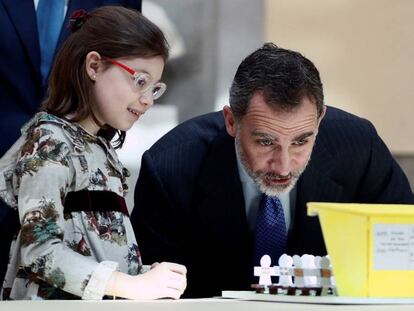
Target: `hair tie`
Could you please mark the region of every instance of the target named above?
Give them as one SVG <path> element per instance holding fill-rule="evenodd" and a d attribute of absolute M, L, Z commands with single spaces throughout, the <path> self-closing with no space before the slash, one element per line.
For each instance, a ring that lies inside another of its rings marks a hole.
<path fill-rule="evenodd" d="M 87 12 L 87 11 L 83 9 L 80 9 L 73 12 L 69 20 L 69 27 L 72 33 L 80 29 L 85 22 L 90 16 Z"/>

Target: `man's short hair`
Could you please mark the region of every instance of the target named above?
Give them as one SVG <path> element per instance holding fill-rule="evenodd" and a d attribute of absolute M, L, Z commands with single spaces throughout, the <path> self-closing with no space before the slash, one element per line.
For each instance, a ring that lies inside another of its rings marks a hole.
<path fill-rule="evenodd" d="M 230 89 L 230 105 L 235 117 L 240 118 L 246 113 L 250 100 L 256 92 L 262 92 L 265 100 L 268 105 L 290 111 L 299 105 L 302 98 L 306 95 L 315 102 L 317 108 L 318 116 L 322 114 L 324 102 L 323 88 L 318 70 L 312 62 L 299 53 L 294 51 L 281 48 L 272 43 L 267 43 L 245 58 L 239 66 Z"/>

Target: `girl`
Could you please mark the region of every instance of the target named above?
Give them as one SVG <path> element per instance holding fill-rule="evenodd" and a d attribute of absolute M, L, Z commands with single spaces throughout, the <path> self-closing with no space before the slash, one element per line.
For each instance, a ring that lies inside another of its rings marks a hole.
<path fill-rule="evenodd" d="M 75 12 L 71 19 L 72 33 L 58 54 L 49 81 L 49 95 L 42 106 L 42 111 L 33 117 L 23 128 L 21 137 L 0 161 L 0 195 L 9 205 L 18 209 L 21 226 L 19 234 L 11 249 L 11 257 L 3 288 L 3 299 L 100 299 L 106 295 L 134 299 L 151 299 L 164 297 L 179 298 L 186 286 L 186 270 L 184 266 L 171 263 L 154 264 L 149 272 L 143 273 L 140 255 L 130 222 L 124 198 L 128 173 L 119 161 L 110 140 L 117 134 L 116 147 L 122 147 L 126 132 L 166 89 L 165 84 L 159 82 L 168 53 L 168 45 L 161 31 L 152 23 L 137 12 L 120 7 L 102 7 L 89 14 L 84 11 Z"/>

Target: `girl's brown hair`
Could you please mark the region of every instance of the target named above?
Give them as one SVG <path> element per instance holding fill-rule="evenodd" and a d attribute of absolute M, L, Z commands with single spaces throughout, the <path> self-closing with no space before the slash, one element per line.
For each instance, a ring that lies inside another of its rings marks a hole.
<path fill-rule="evenodd" d="M 41 110 L 46 111 L 59 117 L 64 117 L 69 114 L 73 115 L 71 120 L 75 122 L 83 120 L 90 116 L 97 124 L 101 125 L 94 114 L 93 109 L 95 102 L 92 91 L 93 82 L 86 73 L 85 59 L 88 52 L 95 51 L 105 57 L 114 59 L 124 57 L 138 57 L 147 58 L 160 56 L 166 61 L 168 57 L 168 44 L 161 30 L 153 23 L 136 11 L 116 6 L 105 6 L 97 9 L 85 15 L 81 23 L 71 27 L 73 32 L 65 42 L 57 55 L 49 80 L 48 96 L 42 104 Z M 126 133 L 108 126 L 101 128 L 98 134 L 111 140 L 117 134 L 119 134 L 114 148 L 120 148 L 124 142 Z"/>

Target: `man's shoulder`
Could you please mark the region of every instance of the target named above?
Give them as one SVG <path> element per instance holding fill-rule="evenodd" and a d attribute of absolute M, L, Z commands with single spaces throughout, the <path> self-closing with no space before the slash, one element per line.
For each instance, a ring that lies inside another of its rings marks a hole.
<path fill-rule="evenodd" d="M 368 120 L 353 114 L 332 106 L 328 106 L 326 114 L 322 121 L 320 126 L 320 130 L 319 134 L 334 136 L 337 135 L 354 135 L 358 133 L 367 136 L 376 135 L 376 131 L 372 123 Z"/>
<path fill-rule="evenodd" d="M 340 120 L 347 121 L 360 122 L 364 123 L 365 122 L 369 122 L 369 121 L 361 117 L 336 107 L 331 106 L 327 106 L 327 112 L 325 117 L 324 120 L 335 121 L 342 121 Z"/>
<path fill-rule="evenodd" d="M 189 188 L 193 186 L 198 175 L 208 161 L 216 161 L 217 156 L 220 159 L 229 155 L 229 149 L 222 146 L 235 146 L 231 136 L 226 133 L 222 112 L 214 112 L 196 117 L 184 122 L 173 129 L 162 137 L 148 150 L 143 155 L 141 165 L 141 170 L 155 170 L 158 176 L 163 179 L 165 183 L 173 177 L 174 183 L 180 183 Z"/>
<path fill-rule="evenodd" d="M 183 148 L 201 148 L 210 144 L 217 136 L 225 134 L 225 128 L 224 119 L 221 111 L 217 112 L 214 112 L 198 116 L 185 121 L 174 128 L 167 133 L 156 142 L 153 145 L 149 150 L 152 155 L 168 151 L 179 150 Z"/>
<path fill-rule="evenodd" d="M 374 142 L 378 142 L 380 139 L 374 126 L 371 122 L 366 119 L 340 109 L 328 106 L 325 116 L 321 122 L 319 129 L 315 146 L 314 154 L 318 154 L 321 150 L 329 151 L 330 154 L 340 158 L 352 158 L 352 155 L 356 153 L 363 155 L 369 156 L 370 151 Z"/>

